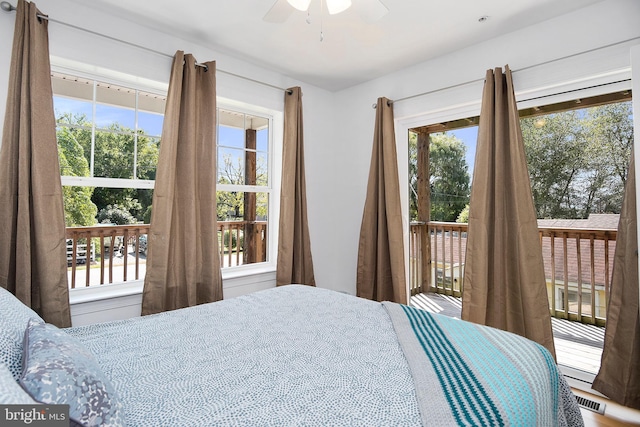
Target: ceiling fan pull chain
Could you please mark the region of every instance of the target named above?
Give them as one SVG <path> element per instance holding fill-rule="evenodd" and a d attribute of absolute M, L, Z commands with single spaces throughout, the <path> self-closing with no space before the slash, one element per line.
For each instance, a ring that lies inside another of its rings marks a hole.
<path fill-rule="evenodd" d="M 322 0 L 320 0 L 320 41 L 321 43 L 324 39 L 323 28 L 323 19 L 324 5 L 324 1 Z"/>

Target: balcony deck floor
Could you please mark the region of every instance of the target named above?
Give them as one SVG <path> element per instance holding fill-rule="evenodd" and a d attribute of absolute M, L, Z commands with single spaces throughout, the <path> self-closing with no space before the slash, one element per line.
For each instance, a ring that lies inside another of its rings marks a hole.
<path fill-rule="evenodd" d="M 552 325 L 558 363 L 593 374 L 597 373 L 599 369 L 604 339 L 604 327 L 600 327 L 562 319 L 552 318 Z M 442 314 L 450 317 L 461 318 L 462 299 L 455 297 L 432 293 L 422 293 L 411 297 L 411 305 L 418 308 L 424 309 L 430 312 Z"/>

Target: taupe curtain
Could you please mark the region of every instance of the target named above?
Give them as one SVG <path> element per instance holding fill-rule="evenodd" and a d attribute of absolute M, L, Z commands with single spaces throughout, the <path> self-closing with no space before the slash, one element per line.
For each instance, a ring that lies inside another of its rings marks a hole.
<path fill-rule="evenodd" d="M 509 331 L 531 339 L 543 345 L 555 356 L 542 253 L 514 91 L 510 69 L 506 67 L 504 75 L 501 68 L 487 71 L 481 109 L 470 208 L 464 279 L 462 314 L 463 319 Z"/>
<path fill-rule="evenodd" d="M 174 58 L 169 85 L 153 199 L 153 205 L 148 242 L 147 270 L 144 285 L 142 311 L 144 315 L 220 300 L 223 296 L 216 218 L 216 75 L 215 62 L 207 62 L 205 67 L 197 66 L 194 56 L 178 51 Z"/>
<path fill-rule="evenodd" d="M 359 241 L 357 271 L 357 296 L 379 301 L 388 300 L 407 305 L 407 297 L 405 273 L 403 233 L 394 127 L 393 106 L 387 98 L 382 97 L 377 100 L 372 156 L 365 203 Z"/>
<path fill-rule="evenodd" d="M 632 159 L 629 169 L 625 190 L 625 194 L 618 227 L 611 286 L 608 306 L 604 345 L 600 370 L 591 387 L 619 403 L 632 408 L 640 409 L 640 338 L 638 258 L 637 222 L 635 168 L 632 152 Z"/>
<path fill-rule="evenodd" d="M 277 286 L 289 284 L 302 284 L 315 286 L 315 282 L 307 217 L 306 190 L 304 158 L 303 116 L 302 99 L 302 93 L 300 87 L 294 87 L 285 91 L 284 133 L 283 144 L 283 166 L 281 192 L 278 249 L 278 256 L 276 278 Z"/>
<path fill-rule="evenodd" d="M 48 40 L 48 20 L 36 17 L 40 13 L 34 3 L 18 0 L 6 111 L 0 153 L 0 255 L 0 285 L 14 294 L 25 304 L 39 313 L 44 320 L 60 327 L 71 326 L 67 272 L 64 210 L 58 157 L 50 71 Z"/>

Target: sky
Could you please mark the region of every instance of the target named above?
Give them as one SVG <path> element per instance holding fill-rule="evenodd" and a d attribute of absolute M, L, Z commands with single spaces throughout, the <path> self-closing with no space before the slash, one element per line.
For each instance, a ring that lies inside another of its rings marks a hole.
<path fill-rule="evenodd" d="M 475 158 L 476 149 L 477 141 L 477 137 L 478 127 L 476 126 L 471 127 L 453 130 L 447 132 L 453 135 L 462 140 L 467 148 L 466 155 L 466 160 L 469 167 L 469 173 L 471 180 L 473 177 L 473 169 Z"/>
<path fill-rule="evenodd" d="M 114 107 L 102 104 L 96 104 L 96 126 L 104 128 L 113 123 L 117 123 L 133 130 L 135 126 L 135 110 L 121 107 Z M 63 113 L 84 114 L 89 122 L 93 115 L 92 102 L 89 102 L 62 97 L 54 96 L 54 110 L 57 116 Z M 138 128 L 143 130 L 148 136 L 160 136 L 162 131 L 163 115 L 154 113 L 150 113 L 138 111 Z"/>

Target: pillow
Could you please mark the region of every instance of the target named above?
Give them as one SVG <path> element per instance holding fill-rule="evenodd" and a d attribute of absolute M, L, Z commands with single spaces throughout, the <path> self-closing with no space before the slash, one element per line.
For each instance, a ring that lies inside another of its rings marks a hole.
<path fill-rule="evenodd" d="M 0 404 L 4 405 L 11 404 L 37 404 L 21 387 L 17 381 L 16 381 L 6 365 L 0 362 Z"/>
<path fill-rule="evenodd" d="M 29 319 L 33 318 L 42 321 L 39 315 L 30 308 L 25 305 L 12 294 L 4 288 L 0 287 L 0 362 L 4 364 L 12 374 L 16 382 L 19 380 L 22 369 L 23 338 Z"/>
<path fill-rule="evenodd" d="M 25 333 L 23 371 L 20 384 L 36 401 L 47 404 L 69 404 L 69 418 L 82 426 L 124 426 L 124 414 L 114 388 L 100 369 L 92 353 L 78 340 L 53 325 L 31 319 Z"/>

